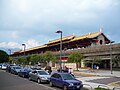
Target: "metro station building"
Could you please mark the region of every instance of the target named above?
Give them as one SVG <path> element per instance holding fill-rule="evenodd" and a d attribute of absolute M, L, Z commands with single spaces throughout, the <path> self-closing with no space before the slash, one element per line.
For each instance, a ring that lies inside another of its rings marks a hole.
<path fill-rule="evenodd" d="M 75 34 L 63 37 L 62 38 L 62 62 L 67 62 L 68 56 L 73 52 L 77 51 L 81 53 L 85 57 L 84 60 L 86 62 L 92 60 L 93 60 L 94 57 L 100 57 L 100 58 L 102 61 L 101 65 L 100 63 L 100 68 L 109 68 L 110 66 L 110 62 L 111 58 L 113 60 L 115 59 L 120 60 L 120 44 L 114 44 L 103 32 L 99 31 L 100 32 L 89 33 L 85 35 L 79 36 L 73 35 Z M 28 56 L 34 54 L 42 54 L 46 52 L 47 51 L 52 51 L 52 53 L 58 57 L 59 60 L 60 54 L 60 39 L 54 39 L 56 40 L 52 40 L 47 43 L 43 45 L 28 49 L 25 50 L 25 55 Z M 17 58 L 22 57 L 20 56 L 24 56 L 24 51 L 22 50 L 18 50 L 20 51 L 16 51 L 10 56 Z M 81 67 L 91 67 L 91 64 L 89 63 L 86 64 L 86 63 L 81 62 Z M 117 64 L 112 67 L 120 67 L 120 63 Z M 55 68 L 55 65 L 51 65 L 54 66 Z"/>

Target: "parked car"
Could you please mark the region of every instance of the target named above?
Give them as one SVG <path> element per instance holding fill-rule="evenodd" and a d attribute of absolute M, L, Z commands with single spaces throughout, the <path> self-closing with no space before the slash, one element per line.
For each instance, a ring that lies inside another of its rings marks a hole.
<path fill-rule="evenodd" d="M 35 70 L 29 73 L 29 80 L 33 80 L 39 82 L 37 83 L 47 82 L 45 83 L 49 82 L 50 77 L 49 73 L 44 70 Z"/>
<path fill-rule="evenodd" d="M 29 77 L 29 73 L 33 70 L 30 68 L 28 68 L 24 67 L 26 68 L 21 69 L 19 73 L 18 71 L 18 75 L 25 78 L 25 77 Z"/>
<path fill-rule="evenodd" d="M 74 90 L 78 90 L 76 89 L 81 90 L 83 87 L 82 81 L 80 81 L 76 79 L 75 80 L 75 76 L 74 78 L 71 74 L 67 73 L 61 73 L 57 72 L 57 73 L 52 74 L 50 78 L 50 86 L 56 86 L 64 88 L 62 89 L 65 90 L 70 90 L 68 89 L 72 90 L 70 89 Z"/>
<path fill-rule="evenodd" d="M 7 64 L 1 63 L 0 65 L 0 69 L 5 70 L 7 68 Z"/>
<path fill-rule="evenodd" d="M 6 69 L 7 70 L 5 71 L 10 73 L 11 71 L 11 67 L 16 65 L 12 64 L 8 64 Z"/>
<path fill-rule="evenodd" d="M 20 71 L 22 68 L 23 67 L 17 66 L 11 66 L 11 68 L 10 72 L 17 75 Z"/>

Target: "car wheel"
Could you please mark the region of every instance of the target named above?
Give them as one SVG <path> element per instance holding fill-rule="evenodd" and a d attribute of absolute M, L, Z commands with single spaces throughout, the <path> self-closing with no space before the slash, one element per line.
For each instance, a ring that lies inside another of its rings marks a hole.
<path fill-rule="evenodd" d="M 63 90 L 68 90 L 68 88 L 65 84 L 63 87 Z"/>
<path fill-rule="evenodd" d="M 83 87 L 78 90 L 84 90 Z"/>
<path fill-rule="evenodd" d="M 37 79 L 38 84 L 42 83 L 41 82 L 40 78 Z"/>
<path fill-rule="evenodd" d="M 18 75 L 19 76 L 20 76 L 19 72 Z"/>
<path fill-rule="evenodd" d="M 25 75 L 23 73 L 22 77 L 25 78 Z"/>
<path fill-rule="evenodd" d="M 29 77 L 30 82 L 32 80 L 30 76 Z"/>
<path fill-rule="evenodd" d="M 49 83 L 52 88 L 54 86 L 52 82 L 50 80 L 50 83 Z"/>

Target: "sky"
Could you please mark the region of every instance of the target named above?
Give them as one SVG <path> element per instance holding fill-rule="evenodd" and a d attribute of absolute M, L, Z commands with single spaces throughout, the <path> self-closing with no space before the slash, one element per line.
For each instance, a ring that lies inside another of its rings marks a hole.
<path fill-rule="evenodd" d="M 115 41 L 115 43 L 120 43 L 120 0 L 0 0 L 0 49 L 2 49 L 6 50 L 11 49 L 11 51 L 22 49 L 23 49 L 22 43 L 26 44 L 26 48 L 30 48 L 45 44 L 46 43 L 50 41 L 61 37 L 60 36 L 59 34 L 55 33 L 57 30 L 61 30 L 63 32 L 63 36 L 68 36 L 74 34 L 78 36 L 94 32 L 98 32 L 102 27 L 103 29 L 103 33 L 111 40 Z"/>

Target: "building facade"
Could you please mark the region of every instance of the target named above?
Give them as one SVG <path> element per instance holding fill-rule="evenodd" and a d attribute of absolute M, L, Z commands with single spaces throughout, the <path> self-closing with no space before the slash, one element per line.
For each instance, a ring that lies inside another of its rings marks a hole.
<path fill-rule="evenodd" d="M 101 59 L 100 68 L 109 68 L 110 66 L 110 62 L 112 59 L 114 63 L 115 60 L 116 62 L 119 61 L 120 52 L 120 44 L 113 44 L 112 45 L 111 40 L 108 39 L 103 32 L 94 32 L 96 33 L 91 33 L 84 35 L 80 36 L 72 35 L 64 37 L 62 37 L 62 61 L 65 62 L 67 61 L 68 57 L 71 53 L 76 51 L 84 55 L 85 58 L 84 59 L 81 63 L 81 67 L 91 67 L 91 63 L 88 62 L 94 61 L 99 58 L 100 61 Z M 60 52 L 60 39 L 56 39 L 56 40 L 49 41 L 49 42 L 43 45 L 36 47 L 24 50 L 15 51 L 11 56 L 17 58 L 18 58 L 24 55 L 24 52 L 26 56 L 28 56 L 34 54 L 38 54 L 45 53 L 47 51 L 52 51 L 52 53 L 58 57 L 59 60 Z M 114 67 L 118 66 L 119 68 L 120 66 L 119 62 L 114 65 L 115 66 Z"/>

